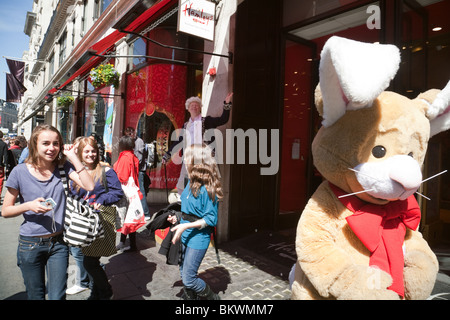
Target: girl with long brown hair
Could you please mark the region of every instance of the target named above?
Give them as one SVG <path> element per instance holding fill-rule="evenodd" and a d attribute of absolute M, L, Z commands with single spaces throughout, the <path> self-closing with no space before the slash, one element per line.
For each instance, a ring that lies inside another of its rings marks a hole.
<path fill-rule="evenodd" d="M 212 229 L 216 226 L 218 219 L 218 201 L 223 198 L 223 193 L 221 185 L 219 171 L 216 162 L 211 153 L 211 149 L 204 145 L 192 145 L 185 150 L 184 161 L 188 173 L 189 181 L 181 196 L 181 204 L 182 218 L 179 224 L 173 227 L 174 234 L 172 242 L 175 243 L 181 238 L 181 245 L 182 249 L 181 253 L 180 272 L 184 288 L 183 298 L 188 299 L 192 299 L 203 298 L 213 300 L 217 300 L 221 298 L 215 293 L 211 289 L 207 283 L 198 277 L 198 269 L 206 253 L 210 242 Z M 168 217 L 169 222 L 176 223 L 176 218 Z"/>
<path fill-rule="evenodd" d="M 94 190 L 94 182 L 76 155 L 76 145 L 63 145 L 63 140 L 59 131 L 51 125 L 39 125 L 34 129 L 30 139 L 29 148 L 29 155 L 25 162 L 14 167 L 6 184 L 7 189 L 2 210 L 2 217 L 15 217 L 23 214 L 24 220 L 20 227 L 18 253 L 18 265 L 22 272 L 27 293 L 29 299 L 45 299 L 47 281 L 48 299 L 53 300 L 65 299 L 69 250 L 63 239 L 64 220 L 66 205 L 66 195 L 59 171 L 59 165 L 63 165 L 66 175 L 74 182 L 87 190 Z M 20 196 L 20 204 L 15 205 L 16 199 Z"/>
<path fill-rule="evenodd" d="M 72 184 L 71 189 L 72 193 L 77 195 L 86 200 L 98 211 L 105 233 L 104 237 L 96 240 L 89 246 L 81 249 L 84 255 L 83 264 L 85 269 L 93 279 L 93 286 L 89 300 L 106 300 L 111 299 L 113 293 L 106 274 L 100 263 L 100 257 L 105 256 L 109 256 L 116 253 L 115 211 L 99 210 L 104 206 L 110 206 L 120 200 L 124 194 L 119 180 L 115 171 L 111 168 L 100 163 L 99 147 L 96 140 L 92 137 L 83 137 L 78 140 L 78 157 L 95 183 L 94 190 L 88 191 L 75 183 Z"/>

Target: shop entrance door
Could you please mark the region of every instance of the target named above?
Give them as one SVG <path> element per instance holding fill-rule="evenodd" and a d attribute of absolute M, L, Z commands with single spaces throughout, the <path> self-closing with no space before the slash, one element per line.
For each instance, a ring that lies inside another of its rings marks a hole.
<path fill-rule="evenodd" d="M 314 102 L 314 89 L 317 84 L 316 44 L 312 42 L 288 35 L 284 42 L 284 78 L 281 92 L 283 96 L 282 109 L 281 159 L 279 183 L 279 208 L 276 220 L 278 229 L 290 228 L 295 226 L 309 196 L 308 187 L 312 165 L 312 160 L 310 154 L 310 148 L 312 136 L 311 130 L 314 126 L 315 111 Z"/>

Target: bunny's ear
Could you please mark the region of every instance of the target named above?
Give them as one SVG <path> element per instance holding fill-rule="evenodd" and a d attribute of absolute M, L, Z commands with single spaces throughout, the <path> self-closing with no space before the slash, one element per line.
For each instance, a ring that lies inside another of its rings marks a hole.
<path fill-rule="evenodd" d="M 425 102 L 427 106 L 426 115 L 430 121 L 430 137 L 447 130 L 450 129 L 450 80 L 442 91 L 433 89 L 419 95 L 418 97 L 421 101 Z"/>
<path fill-rule="evenodd" d="M 326 43 L 321 54 L 321 58 L 319 70 L 321 91 L 323 98 L 323 126 L 330 126 L 345 114 L 346 110 L 354 110 L 365 107 L 370 107 L 375 99 L 386 89 L 398 70 L 400 59 L 400 53 L 397 47 L 390 45 L 373 44 L 360 42 L 339 37 L 333 36 Z"/>

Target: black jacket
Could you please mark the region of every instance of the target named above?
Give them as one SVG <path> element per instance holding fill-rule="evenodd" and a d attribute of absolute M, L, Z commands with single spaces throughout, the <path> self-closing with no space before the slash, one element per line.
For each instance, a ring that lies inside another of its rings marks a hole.
<path fill-rule="evenodd" d="M 177 225 L 181 219 L 182 214 L 181 211 L 181 203 L 177 202 L 169 205 L 165 208 L 158 211 L 153 219 L 151 223 L 148 224 L 147 228 L 150 232 L 154 232 L 158 229 L 164 229 L 169 228 L 173 226 L 167 219 L 169 215 L 177 215 Z M 166 256 L 166 264 L 173 265 L 178 265 L 179 263 L 181 245 L 179 240 L 176 244 L 172 244 L 173 232 L 169 230 L 166 236 L 163 240 L 160 248 L 158 252 L 159 253 Z"/>
<path fill-rule="evenodd" d="M 180 222 L 182 217 L 189 221 L 189 215 L 184 215 L 181 211 L 181 202 L 176 202 L 157 212 L 154 217 L 152 221 L 147 225 L 147 229 L 153 232 L 159 229 L 165 229 L 169 227 L 173 226 L 167 219 L 169 215 L 176 215 L 177 219 L 177 224 Z M 160 250 L 157 252 L 167 257 L 166 264 L 173 265 L 178 265 L 180 260 L 180 255 L 181 249 L 180 240 L 176 244 L 172 244 L 173 231 L 169 231 L 166 236 L 163 240 L 161 244 Z M 215 228 L 212 228 L 212 231 L 217 260 L 219 264 L 221 263 L 217 245 L 217 242 Z"/>

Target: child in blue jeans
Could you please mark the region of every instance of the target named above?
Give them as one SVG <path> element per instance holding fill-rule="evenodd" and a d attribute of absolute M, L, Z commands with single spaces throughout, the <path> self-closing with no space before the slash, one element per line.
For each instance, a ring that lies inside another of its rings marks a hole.
<path fill-rule="evenodd" d="M 29 156 L 25 162 L 14 167 L 6 183 L 7 191 L 5 195 L 2 214 L 5 218 L 23 215 L 24 221 L 20 227 L 18 253 L 17 251 L 18 265 L 21 269 L 29 300 L 44 300 L 46 292 L 46 281 L 49 300 L 65 300 L 66 290 L 68 259 L 69 255 L 68 247 L 63 240 L 64 219 L 66 204 L 66 196 L 59 172 L 58 165 L 63 165 L 68 177 L 87 190 L 93 190 L 94 183 L 75 153 L 77 146 L 69 145 L 63 146 L 63 140 L 59 130 L 49 125 L 39 125 L 34 129 L 30 139 L 29 148 Z M 16 198 L 20 196 L 20 204 L 15 206 Z M 45 201 L 51 197 L 50 206 Z M 65 161 L 67 156 L 69 161 Z"/>
<path fill-rule="evenodd" d="M 211 153 L 211 149 L 204 145 L 192 145 L 185 150 L 184 159 L 189 179 L 188 183 L 181 195 L 181 204 L 182 218 L 179 224 L 171 228 L 174 233 L 172 241 L 174 243 L 181 239 L 182 252 L 181 253 L 180 272 L 184 288 L 183 299 L 193 299 L 202 298 L 210 300 L 220 300 L 219 295 L 213 292 L 207 283 L 198 277 L 198 270 L 208 248 L 210 241 L 212 229 L 216 226 L 218 219 L 218 202 L 223 196 L 219 173 L 217 165 Z M 176 216 L 169 216 L 168 220 L 172 223 L 176 223 Z"/>

